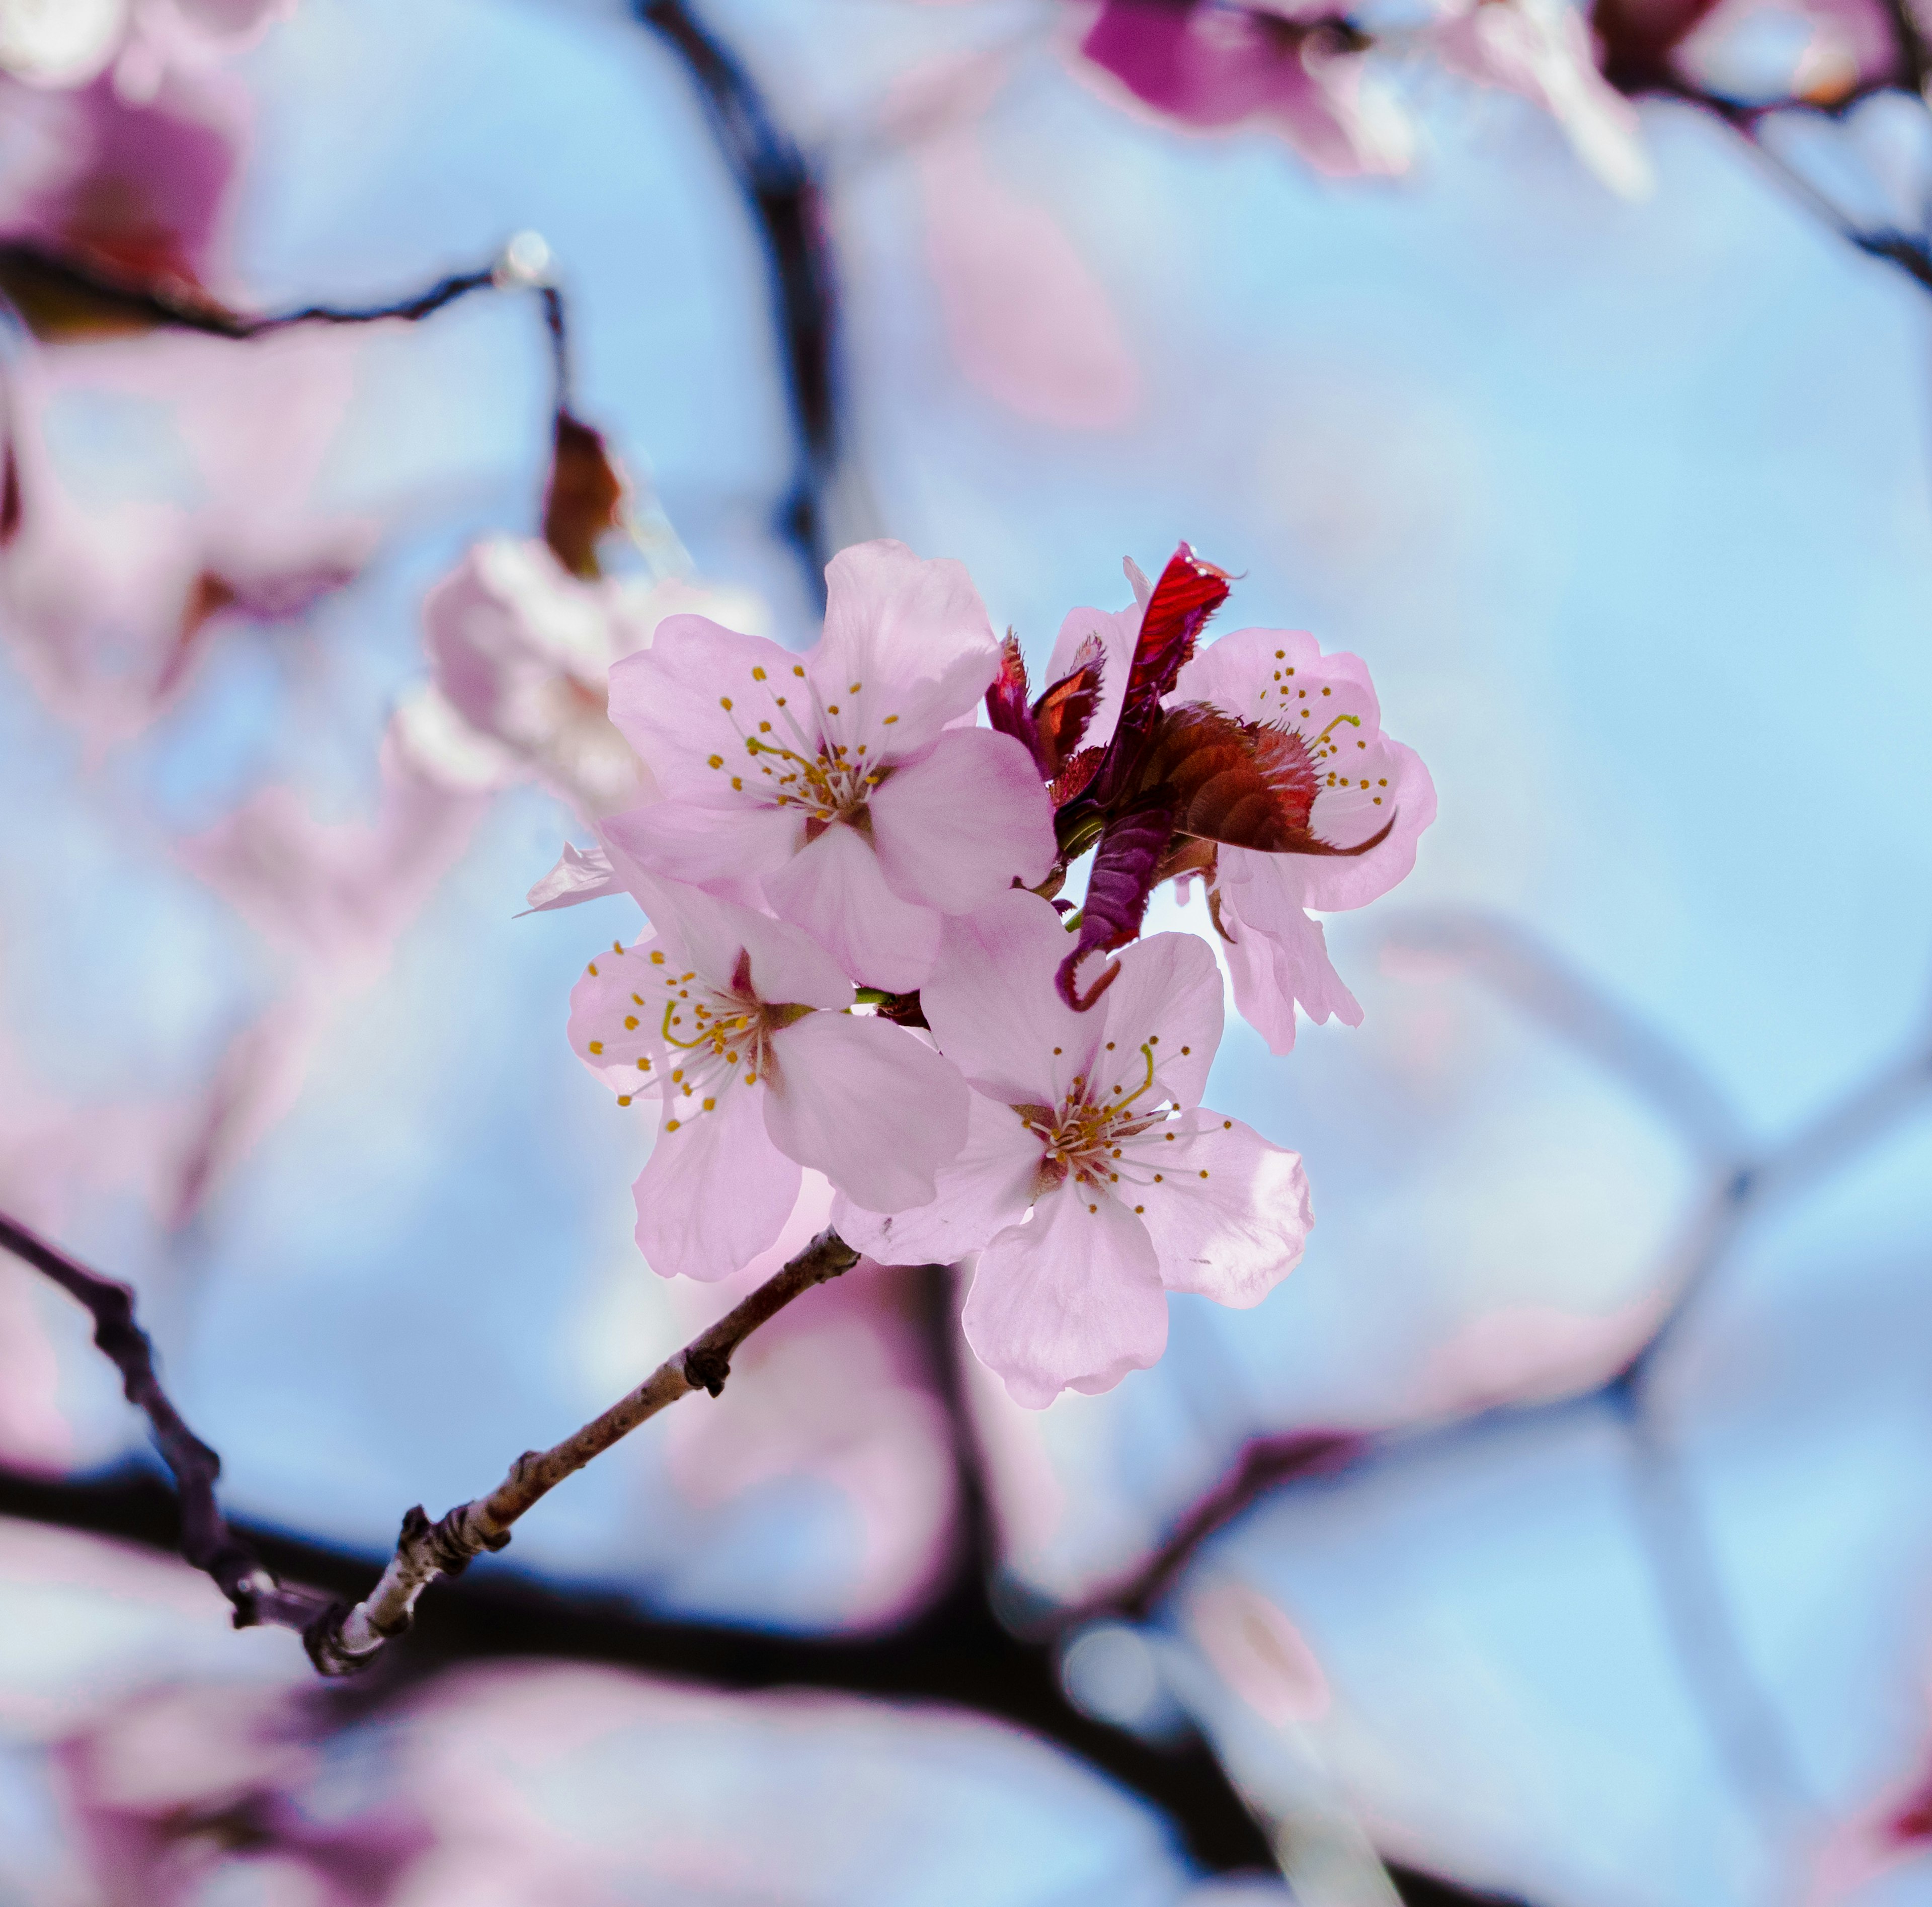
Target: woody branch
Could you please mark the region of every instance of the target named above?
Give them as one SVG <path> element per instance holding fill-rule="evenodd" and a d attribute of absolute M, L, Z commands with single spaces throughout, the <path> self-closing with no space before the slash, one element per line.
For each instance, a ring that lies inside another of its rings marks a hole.
<path fill-rule="evenodd" d="M 431 1521 L 419 1505 L 406 1513 L 395 1551 L 370 1594 L 351 1606 L 310 1586 L 280 1583 L 222 1516 L 214 1494 L 220 1456 L 194 1434 L 160 1385 L 151 1342 L 135 1321 L 131 1290 L 88 1270 L 17 1222 L 0 1213 L 0 1245 L 56 1283 L 94 1316 L 95 1344 L 122 1373 L 126 1396 L 146 1415 L 156 1446 L 176 1479 L 182 1507 L 182 1554 L 217 1584 L 232 1605 L 236 1627 L 268 1625 L 298 1631 L 318 1671 L 327 1677 L 345 1677 L 371 1665 L 388 1642 L 410 1629 L 418 1597 L 438 1578 L 457 1574 L 482 1552 L 503 1548 L 517 1521 L 556 1485 L 670 1404 L 698 1389 L 720 1394 L 736 1351 L 750 1334 L 808 1290 L 849 1271 L 860 1255 L 829 1228 L 725 1315 L 671 1356 L 616 1404 L 548 1450 L 523 1453 L 496 1488 Z"/>

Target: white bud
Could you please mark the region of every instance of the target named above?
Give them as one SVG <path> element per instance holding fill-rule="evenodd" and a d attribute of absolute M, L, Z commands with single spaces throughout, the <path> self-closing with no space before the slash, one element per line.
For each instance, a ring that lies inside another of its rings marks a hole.
<path fill-rule="evenodd" d="M 542 235 L 532 229 L 515 233 L 506 245 L 496 263 L 494 275 L 498 285 L 506 287 L 537 288 L 551 283 L 554 255 Z"/>

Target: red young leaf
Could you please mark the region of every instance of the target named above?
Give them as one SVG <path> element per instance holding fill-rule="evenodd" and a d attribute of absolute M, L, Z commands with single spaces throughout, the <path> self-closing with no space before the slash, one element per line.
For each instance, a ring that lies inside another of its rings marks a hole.
<path fill-rule="evenodd" d="M 1052 772 L 1040 758 L 1041 751 L 1034 715 L 1028 703 L 1028 671 L 1018 640 L 1010 629 L 1002 644 L 998 674 L 986 691 L 986 701 L 990 725 L 996 731 L 1012 736 L 1026 746 L 1045 774 Z"/>
<path fill-rule="evenodd" d="M 1049 795 L 1056 809 L 1064 806 L 1080 795 L 1092 781 L 1105 756 L 1105 749 L 1097 746 L 1080 750 L 1066 760 L 1050 785 Z"/>
<path fill-rule="evenodd" d="M 1156 794 L 1142 797 L 1110 821 L 1099 844 L 1091 870 L 1076 945 L 1060 966 L 1056 981 L 1060 996 L 1075 1011 L 1086 1011 L 1096 1002 L 1119 970 L 1112 965 L 1091 990 L 1082 996 L 1075 978 L 1079 963 L 1088 952 L 1123 946 L 1137 937 L 1156 874 L 1172 832 L 1172 812 L 1162 798 Z"/>
<path fill-rule="evenodd" d="M 1049 777 L 1058 775 L 1081 742 L 1096 708 L 1102 686 L 1104 651 L 1099 637 L 1090 635 L 1079 647 L 1070 673 L 1052 685 L 1033 706 L 1032 716 L 1038 737 L 1036 751 L 1042 770 Z"/>
<path fill-rule="evenodd" d="M 1196 557 L 1184 542 L 1163 570 L 1144 612 L 1118 725 L 1111 748 L 1108 791 L 1116 794 L 1125 788 L 1158 713 L 1160 699 L 1172 690 L 1181 668 L 1192 658 L 1200 629 L 1228 594 L 1229 574 Z"/>
<path fill-rule="evenodd" d="M 1205 704 L 1186 704 L 1163 711 L 1141 766 L 1139 785 L 1168 796 L 1178 833 L 1264 852 L 1348 857 L 1364 853 L 1387 837 L 1394 818 L 1369 840 L 1343 848 L 1317 838 L 1309 824 L 1318 782 L 1310 752 L 1299 733 L 1276 725 L 1243 722 Z"/>

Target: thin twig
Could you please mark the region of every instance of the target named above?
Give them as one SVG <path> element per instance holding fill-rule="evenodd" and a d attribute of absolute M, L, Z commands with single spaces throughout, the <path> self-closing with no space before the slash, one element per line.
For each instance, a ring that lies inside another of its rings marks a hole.
<path fill-rule="evenodd" d="M 333 1677 L 353 1674 L 372 1664 L 388 1641 L 409 1629 L 421 1593 L 439 1577 L 458 1574 L 479 1553 L 503 1548 L 516 1521 L 555 1486 L 670 1404 L 697 1389 L 721 1393 L 735 1352 L 751 1333 L 804 1292 L 851 1269 L 859 1255 L 829 1229 L 607 1411 L 548 1451 L 524 1452 L 495 1489 L 430 1522 L 419 1505 L 405 1515 L 396 1551 L 375 1589 L 352 1607 L 316 1589 L 280 1584 L 222 1517 L 213 1490 L 220 1469 L 219 1455 L 193 1434 L 160 1385 L 150 1342 L 136 1323 L 130 1288 L 91 1272 L 15 1221 L 0 1214 L 0 1245 L 50 1278 L 92 1313 L 96 1344 L 122 1373 L 127 1397 L 147 1415 L 156 1443 L 177 1481 L 182 1509 L 182 1554 L 214 1581 L 233 1605 L 237 1626 L 269 1624 L 298 1630 L 319 1671 Z"/>
<path fill-rule="evenodd" d="M 304 1629 L 325 1611 L 331 1599 L 323 1593 L 280 1584 L 264 1567 L 251 1546 L 232 1531 L 220 1510 L 213 1488 L 221 1470 L 218 1455 L 194 1434 L 160 1385 L 151 1341 L 134 1320 L 134 1295 L 128 1286 L 98 1276 L 4 1215 L 0 1215 L 0 1245 L 48 1277 L 89 1311 L 94 1322 L 94 1342 L 122 1374 L 125 1396 L 146 1416 L 156 1446 L 176 1480 L 181 1512 L 180 1550 L 184 1559 L 212 1578 L 232 1605 L 236 1627 L 265 1624 Z"/>
<path fill-rule="evenodd" d="M 371 1662 L 386 1641 L 409 1629 L 418 1597 L 439 1576 L 457 1574 L 482 1552 L 503 1548 L 514 1523 L 550 1490 L 671 1403 L 700 1388 L 718 1395 L 728 1376 L 730 1359 L 746 1336 L 803 1292 L 852 1268 L 859 1255 L 829 1228 L 722 1318 L 670 1357 L 618 1403 L 548 1452 L 525 1452 L 493 1492 L 454 1509 L 433 1524 L 419 1506 L 406 1513 L 395 1552 L 370 1595 L 305 1635 L 311 1659 L 325 1676 L 352 1674 Z"/>
<path fill-rule="evenodd" d="M 92 308 L 118 313 L 128 319 L 242 341 L 303 324 L 353 325 L 393 319 L 417 322 L 475 291 L 502 284 L 498 262 L 478 270 L 447 275 L 422 292 L 383 304 L 361 308 L 314 304 L 281 314 L 250 315 L 236 312 L 181 281 L 147 280 L 115 271 L 94 261 L 58 253 L 29 242 L 0 244 L 0 284 L 15 302 L 30 302 L 36 293 L 84 299 Z"/>

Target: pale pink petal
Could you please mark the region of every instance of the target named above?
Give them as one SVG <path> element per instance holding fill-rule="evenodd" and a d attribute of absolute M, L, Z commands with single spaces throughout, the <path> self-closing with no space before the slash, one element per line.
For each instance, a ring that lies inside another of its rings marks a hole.
<path fill-rule="evenodd" d="M 932 1203 L 894 1215 L 881 1215 L 842 1197 L 832 1206 L 832 1223 L 843 1238 L 881 1264 L 952 1263 L 985 1246 L 997 1231 L 1023 1220 L 1030 1201 L 1043 1149 L 1010 1107 L 974 1092 L 969 1098 L 967 1138 L 957 1157 L 938 1174 L 936 1195 Z"/>
<path fill-rule="evenodd" d="M 599 846 L 582 851 L 566 842 L 556 866 L 528 891 L 526 912 L 559 909 L 623 891 L 623 886 L 614 869 L 608 854 Z"/>
<path fill-rule="evenodd" d="M 761 1093 L 740 1086 L 724 1092 L 714 1110 L 683 1122 L 666 1117 L 650 1161 L 634 1186 L 638 1213 L 635 1241 L 652 1267 L 662 1276 L 683 1275 L 712 1282 L 736 1272 L 776 1240 L 790 1214 L 801 1183 L 801 1167 L 773 1145 L 765 1129 Z"/>
<path fill-rule="evenodd" d="M 1133 1169 L 1132 1202 L 1144 1207 L 1144 1216 L 1166 1289 L 1202 1293 L 1223 1305 L 1245 1308 L 1257 1303 L 1298 1263 L 1312 1219 L 1307 1182 L 1299 1155 L 1270 1143 L 1241 1122 L 1202 1109 L 1124 1145 L 1120 1191 L 1126 1193 L 1130 1167 Z"/>
<path fill-rule="evenodd" d="M 772 763 L 749 745 L 763 733 L 778 741 L 790 741 L 790 720 L 809 713 L 803 666 L 798 657 L 764 638 L 737 633 L 699 615 L 668 617 L 656 629 L 652 647 L 615 662 L 609 674 L 609 717 L 652 770 L 667 795 L 718 808 L 767 802 Z"/>
<path fill-rule="evenodd" d="M 800 926 L 831 954 L 854 981 L 899 993 L 919 988 L 929 973 L 940 941 L 941 917 L 938 912 L 904 900 L 888 886 L 872 848 L 850 827 L 837 823 L 763 881 L 764 896 L 777 914 Z"/>
<path fill-rule="evenodd" d="M 852 985 L 826 952 L 798 927 L 692 887 L 644 877 L 633 882 L 638 898 L 674 957 L 721 992 L 736 989 L 740 956 L 748 957 L 752 991 L 760 1002 L 837 1008 L 850 1005 Z"/>
<path fill-rule="evenodd" d="M 1245 719 L 1276 722 L 1292 713 L 1312 674 L 1324 662 L 1340 662 L 1342 656 L 1323 658 L 1318 640 L 1310 632 L 1250 627 L 1226 632 L 1206 641 L 1180 672 L 1171 698 L 1177 701 L 1205 701 Z M 1357 658 L 1346 659 L 1360 668 Z"/>
<path fill-rule="evenodd" d="M 994 173 L 975 129 L 966 126 L 915 149 L 916 173 L 923 194 L 930 276 L 955 358 L 967 378 L 1020 414 L 1063 430 L 1102 430 L 1123 424 L 1138 404 L 1142 379 L 1108 291 L 1046 205 L 1016 190 Z"/>
<path fill-rule="evenodd" d="M 929 1203 L 935 1194 L 935 1173 L 958 1156 L 967 1134 L 968 1091 L 957 1071 L 912 1032 L 882 1020 L 815 1012 L 773 1035 L 764 1119 L 771 1137 L 787 1154 L 824 1173 L 838 1190 L 874 1212 L 890 1212 Z"/>
<path fill-rule="evenodd" d="M 1028 886 L 1045 879 L 1057 853 L 1051 802 L 1028 749 L 1018 740 L 987 729 L 963 728 L 946 732 L 923 758 L 895 770 L 872 796 L 869 805 L 877 855 L 886 881 L 902 896 L 955 915 L 970 912 L 1010 887 L 1016 877 Z"/>
<path fill-rule="evenodd" d="M 1166 1302 L 1152 1242 L 1142 1221 L 1110 1195 L 1070 1182 L 1040 1201 L 1029 1223 L 1000 1232 L 980 1255 L 962 1318 L 964 1335 L 977 1357 L 1002 1377 L 1014 1401 L 1026 1408 L 1044 1408 L 1064 1389 L 1096 1393 L 1112 1388 L 1129 1371 L 1154 1365 L 1165 1348 L 1168 1326 Z"/>
<path fill-rule="evenodd" d="M 607 843 L 623 849 L 639 866 L 662 878 L 712 891 L 744 903 L 759 898 L 759 876 L 784 866 L 794 854 L 803 830 L 801 821 L 788 809 L 751 806 L 726 810 L 680 801 L 664 800 L 605 818 L 598 825 Z"/>
<path fill-rule="evenodd" d="M 1223 851 L 1221 918 L 1228 935 L 1222 945 L 1238 1011 L 1262 1035 L 1277 1056 L 1292 1051 L 1295 1039 L 1298 1003 L 1310 1020 L 1319 1024 L 1332 1017 L 1346 1026 L 1360 1025 L 1362 1010 L 1333 967 L 1326 950 L 1324 928 L 1303 909 L 1300 871 L 1306 857 L 1252 854 L 1241 850 Z"/>
<path fill-rule="evenodd" d="M 1166 932 L 1150 936 L 1122 950 L 1119 973 L 1103 996 L 1095 1017 L 1104 1017 L 1104 1038 L 1093 1058 L 1090 1077 L 1100 1103 L 1142 1103 L 1148 1111 L 1162 1098 L 1190 1107 L 1198 1104 L 1223 1029 L 1223 991 L 1219 969 L 1206 943 L 1196 934 Z M 1154 1084 L 1148 1086 L 1150 1059 Z"/>
<path fill-rule="evenodd" d="M 1085 607 L 1075 608 L 1066 615 L 1040 686 L 1047 688 L 1071 672 L 1082 648 L 1093 637 L 1100 638 L 1102 660 L 1101 693 L 1082 740 L 1082 746 L 1100 746 L 1110 740 L 1117 725 L 1139 632 L 1144 602 L 1138 599 L 1132 608 L 1112 612 Z"/>
<path fill-rule="evenodd" d="M 970 710 L 994 677 L 998 647 L 984 606 L 964 566 L 954 560 L 922 560 L 902 543 L 882 539 L 848 547 L 826 565 L 827 605 L 823 638 L 807 662 L 811 683 L 827 714 L 825 733 L 850 745 L 878 735 L 890 715 L 892 741 L 903 752 L 914 752 L 938 734 L 949 720 Z"/>
<path fill-rule="evenodd" d="M 1415 752 L 1384 735 L 1354 762 L 1358 778 L 1337 791 L 1324 790 L 1315 803 L 1312 824 L 1320 837 L 1342 845 L 1366 839 L 1392 815 L 1395 824 L 1387 839 L 1359 857 L 1303 857 L 1308 905 L 1325 911 L 1343 911 L 1366 905 L 1393 888 L 1413 869 L 1420 836 L 1437 815 L 1436 795 L 1429 772 Z"/>
<path fill-rule="evenodd" d="M 1051 904 L 1030 893 L 1010 890 L 968 918 L 949 920 L 938 960 L 921 991 L 922 1006 L 943 1052 L 982 1092 L 1008 1104 L 1060 1105 L 1075 1074 L 1084 1074 L 1103 1036 L 1104 1016 L 1075 1014 L 1061 1002 L 1054 987 L 1054 972 L 1073 944 Z"/>
<path fill-rule="evenodd" d="M 662 943 L 652 938 L 627 949 L 611 948 L 592 960 L 571 992 L 568 1038 L 579 1059 L 620 1095 L 632 1096 L 654 1087 L 664 1065 L 663 1011 L 645 1005 L 652 993 L 645 978 Z"/>

